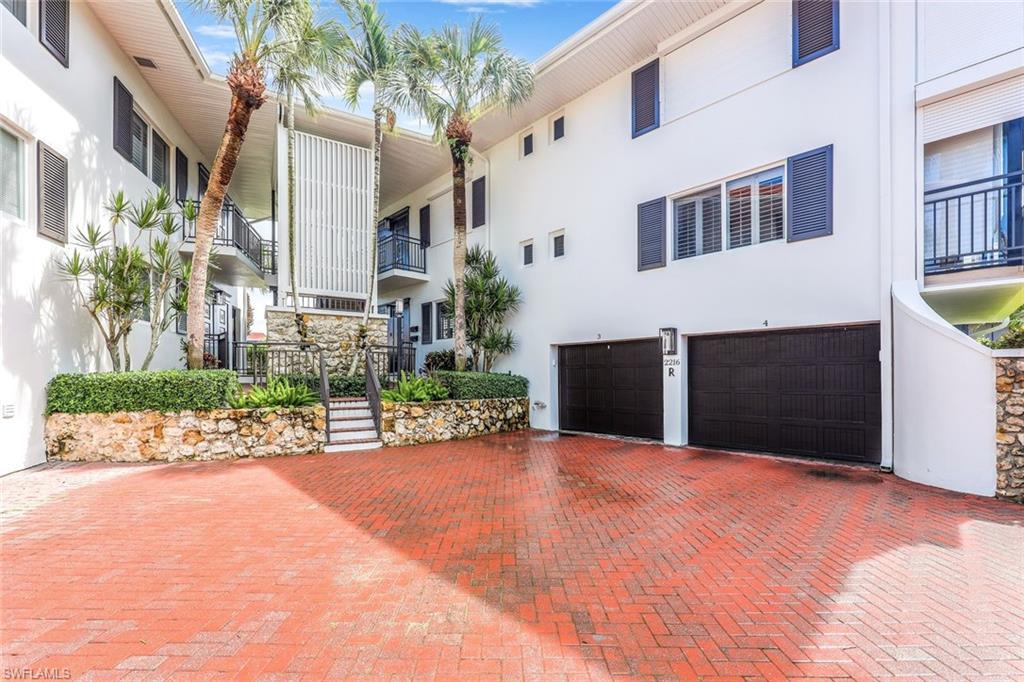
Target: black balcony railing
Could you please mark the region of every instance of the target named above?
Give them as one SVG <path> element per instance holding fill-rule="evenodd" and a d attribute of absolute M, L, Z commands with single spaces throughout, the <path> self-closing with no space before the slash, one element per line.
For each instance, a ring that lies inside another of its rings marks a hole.
<path fill-rule="evenodd" d="M 1024 260 L 1024 192 L 1022 188 L 1022 172 L 1012 173 L 954 185 L 925 192 L 924 213 L 924 266 L 926 275 L 1007 265 L 1020 265 Z"/>
<path fill-rule="evenodd" d="M 214 238 L 214 245 L 235 247 L 258 269 L 265 274 L 269 272 L 276 272 L 276 245 L 268 240 L 264 240 L 244 216 L 239 208 L 230 199 L 225 199 L 222 206 L 220 218 Z M 195 241 L 197 220 L 189 220 L 183 217 L 182 221 L 183 239 L 190 242 Z M 267 270 L 268 263 L 275 269 Z"/>
<path fill-rule="evenodd" d="M 401 270 L 420 273 L 426 273 L 426 249 L 420 240 L 403 235 L 392 234 L 378 239 L 378 273 L 383 273 L 393 270 Z"/>

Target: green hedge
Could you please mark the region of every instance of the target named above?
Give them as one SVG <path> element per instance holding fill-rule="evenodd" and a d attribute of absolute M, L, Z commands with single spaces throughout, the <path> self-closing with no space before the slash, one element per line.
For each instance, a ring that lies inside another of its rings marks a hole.
<path fill-rule="evenodd" d="M 365 375 L 357 374 L 353 376 L 333 374 L 329 376 L 330 396 L 335 397 L 358 397 L 365 396 Z M 287 380 L 294 385 L 304 385 L 319 396 L 320 380 L 318 375 L 310 374 L 284 374 L 277 377 Z"/>
<path fill-rule="evenodd" d="M 528 380 L 522 376 L 507 374 L 471 372 L 437 371 L 432 373 L 436 380 L 447 388 L 451 399 L 478 399 L 527 397 L 528 393 Z"/>
<path fill-rule="evenodd" d="M 172 412 L 218 408 L 228 405 L 229 400 L 238 391 L 238 380 L 235 372 L 228 370 L 168 370 L 81 374 L 59 374 L 48 383 L 46 413 L 102 413 L 150 410 Z"/>

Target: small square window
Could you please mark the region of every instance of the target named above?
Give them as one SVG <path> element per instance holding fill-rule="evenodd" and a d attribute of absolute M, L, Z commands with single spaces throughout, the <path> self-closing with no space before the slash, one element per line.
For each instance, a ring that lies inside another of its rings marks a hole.
<path fill-rule="evenodd" d="M 552 259 L 559 259 L 565 257 L 565 238 L 564 231 L 559 231 L 551 234 L 550 241 L 550 251 Z"/>
<path fill-rule="evenodd" d="M 14 217 L 18 219 L 24 219 L 25 201 L 26 172 L 24 160 L 24 145 L 22 139 L 0 127 L 0 212 Z"/>
<path fill-rule="evenodd" d="M 565 125 L 564 116 L 559 116 L 554 119 L 552 126 L 552 139 L 556 141 L 564 137 L 565 131 Z"/>
<path fill-rule="evenodd" d="M 523 138 L 523 143 L 522 148 L 524 157 L 529 155 L 533 153 L 533 134 L 528 132 Z"/>
<path fill-rule="evenodd" d="M 533 241 L 522 243 L 522 254 L 523 258 L 522 262 L 524 266 L 528 266 L 532 265 L 534 260 L 533 247 Z"/>

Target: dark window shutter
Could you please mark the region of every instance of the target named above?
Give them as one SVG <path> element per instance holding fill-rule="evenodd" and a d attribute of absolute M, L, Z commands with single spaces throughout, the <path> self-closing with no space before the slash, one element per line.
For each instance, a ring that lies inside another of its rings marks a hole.
<path fill-rule="evenodd" d="M 430 229 L 430 206 L 429 204 L 420 208 L 419 213 L 420 237 L 421 244 L 424 248 L 429 247 L 431 242 Z"/>
<path fill-rule="evenodd" d="M 806 152 L 789 158 L 787 162 L 788 188 L 788 242 L 829 235 L 833 233 L 833 146 L 828 146 Z"/>
<path fill-rule="evenodd" d="M 40 0 L 39 7 L 39 40 L 54 57 L 66 68 L 69 64 L 69 40 L 70 18 L 69 14 L 70 0 Z"/>
<path fill-rule="evenodd" d="M 201 200 L 206 191 L 209 180 L 209 171 L 203 164 L 199 163 L 198 165 L 198 191 L 199 199 Z"/>
<path fill-rule="evenodd" d="M 486 178 L 482 177 L 472 181 L 472 227 L 475 228 L 484 225 L 486 221 L 485 205 L 486 199 Z"/>
<path fill-rule="evenodd" d="M 132 161 L 132 133 L 133 97 L 129 90 L 120 82 L 118 78 L 114 77 L 113 122 L 113 148 L 127 160 Z"/>
<path fill-rule="evenodd" d="M 132 150 L 131 163 L 145 175 L 147 171 L 148 141 L 148 126 L 142 117 L 137 114 L 133 113 L 131 124 Z"/>
<path fill-rule="evenodd" d="M 659 61 L 655 60 L 647 65 L 638 69 L 632 73 L 632 136 L 636 137 L 659 127 L 660 120 L 659 107 Z"/>
<path fill-rule="evenodd" d="M 558 140 L 564 137 L 565 132 L 564 129 L 564 116 L 556 119 L 553 124 L 553 139 Z"/>
<path fill-rule="evenodd" d="M 0 4 L 9 10 L 22 25 L 26 25 L 27 20 L 26 5 L 26 0 L 0 0 Z"/>
<path fill-rule="evenodd" d="M 526 156 L 532 154 L 533 150 L 533 137 L 532 133 L 527 135 L 523 139 L 523 155 Z"/>
<path fill-rule="evenodd" d="M 66 159 L 41 142 L 38 145 L 38 230 L 39 234 L 67 244 L 68 222 L 68 163 Z"/>
<path fill-rule="evenodd" d="M 839 49 L 839 0 L 793 0 L 792 6 L 793 38 L 793 66 L 795 67 Z"/>
<path fill-rule="evenodd" d="M 666 201 L 664 197 L 638 204 L 638 271 L 642 271 L 662 267 L 666 265 L 665 229 L 666 215 Z"/>
<path fill-rule="evenodd" d="M 432 303 L 428 302 L 421 305 L 421 323 L 420 327 L 421 335 L 421 344 L 428 345 L 432 343 Z"/>
<path fill-rule="evenodd" d="M 169 160 L 170 151 L 169 147 L 165 141 L 154 130 L 152 134 L 152 145 L 151 178 L 155 184 L 161 187 L 169 187 L 170 175 L 169 168 L 170 158 Z"/>
<path fill-rule="evenodd" d="M 531 265 L 533 262 L 533 243 L 528 243 L 523 246 L 523 265 Z"/>
<path fill-rule="evenodd" d="M 556 235 L 553 240 L 553 254 L 555 258 L 559 258 L 565 255 L 565 239 L 564 235 Z"/>
<path fill-rule="evenodd" d="M 175 187 L 176 197 L 179 202 L 183 202 L 187 199 L 188 183 L 188 157 L 178 148 L 175 154 Z"/>

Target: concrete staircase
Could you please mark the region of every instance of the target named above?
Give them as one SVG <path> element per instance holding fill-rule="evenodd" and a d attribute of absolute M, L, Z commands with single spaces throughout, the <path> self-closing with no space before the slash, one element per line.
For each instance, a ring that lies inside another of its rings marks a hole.
<path fill-rule="evenodd" d="M 376 449 L 382 447 L 376 430 L 371 412 L 366 398 L 330 398 L 330 441 L 323 450 L 328 453 L 333 453 Z"/>

